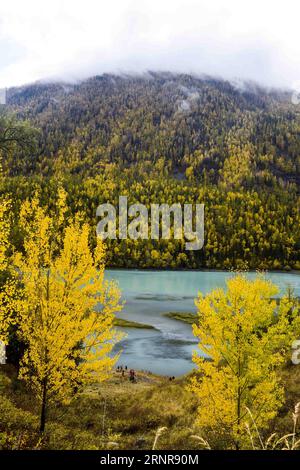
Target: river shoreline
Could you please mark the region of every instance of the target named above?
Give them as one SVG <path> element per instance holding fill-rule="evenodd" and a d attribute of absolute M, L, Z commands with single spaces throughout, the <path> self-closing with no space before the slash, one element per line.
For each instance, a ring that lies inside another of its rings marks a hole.
<path fill-rule="evenodd" d="M 215 269 L 205 268 L 199 268 L 194 269 L 184 268 L 178 268 L 174 269 L 170 268 L 161 268 L 157 269 L 149 268 L 141 268 L 119 267 L 114 267 L 106 266 L 106 269 L 110 271 L 125 271 L 136 272 L 140 271 L 145 272 L 197 272 L 228 273 L 232 273 L 233 275 L 239 273 L 252 273 L 263 274 L 267 273 L 282 274 L 287 274 L 300 275 L 300 270 L 290 269 L 292 270 L 286 270 L 282 269 L 278 270 L 258 270 L 253 269 L 249 270 L 235 270 L 221 269 L 213 268 Z"/>
<path fill-rule="evenodd" d="M 199 291 L 205 296 L 216 288 L 226 288 L 226 281 L 235 274 L 229 271 L 211 270 L 163 270 L 113 269 L 105 271 L 106 278 L 117 282 L 121 291 L 122 298 L 125 302 L 122 311 L 118 312 L 117 317 L 126 320 L 122 329 L 126 334 L 116 346 L 114 352 L 121 354 L 117 365 L 130 364 L 135 370 L 144 369 L 163 376 L 181 376 L 193 369 L 192 356 L 194 351 L 198 348 L 197 342 L 192 330 L 192 324 L 197 322 L 195 300 Z M 293 289 L 295 296 L 300 296 L 300 275 L 296 273 L 277 272 L 266 272 L 266 277 L 279 288 L 277 297 L 283 296 L 288 288 Z M 154 328 L 131 327 L 135 324 L 149 324 Z M 255 272 L 246 273 L 250 279 L 255 278 Z"/>

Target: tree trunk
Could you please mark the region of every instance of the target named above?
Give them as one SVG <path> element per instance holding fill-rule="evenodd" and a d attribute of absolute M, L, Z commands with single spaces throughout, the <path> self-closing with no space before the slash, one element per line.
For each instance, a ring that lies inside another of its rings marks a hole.
<path fill-rule="evenodd" d="M 40 431 L 42 434 L 45 430 L 46 418 L 47 398 L 47 379 L 45 378 L 43 382 L 42 402 L 41 408 L 40 423 Z"/>

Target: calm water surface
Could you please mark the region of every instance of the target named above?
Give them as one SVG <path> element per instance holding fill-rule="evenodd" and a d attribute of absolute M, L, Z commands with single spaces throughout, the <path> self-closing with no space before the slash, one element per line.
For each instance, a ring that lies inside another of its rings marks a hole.
<path fill-rule="evenodd" d="M 121 341 L 115 350 L 123 350 L 118 364 L 126 365 L 131 368 L 147 370 L 157 374 L 178 376 L 186 373 L 194 367 L 191 358 L 193 350 L 197 349 L 197 342 L 193 336 L 191 326 L 164 316 L 165 312 L 196 312 L 194 300 L 200 290 L 204 295 L 216 287 L 226 287 L 226 280 L 233 275 L 228 272 L 206 271 L 153 271 L 131 270 L 106 270 L 106 278 L 117 280 L 122 291 L 122 297 L 125 302 L 125 308 L 117 315 L 122 318 L 154 326 L 154 329 L 121 328 L 128 336 Z M 282 273 L 268 273 L 267 277 L 280 287 L 280 295 L 289 286 L 294 288 L 295 295 L 300 296 L 300 274 Z M 256 273 L 249 273 L 249 278 L 254 277 Z"/>

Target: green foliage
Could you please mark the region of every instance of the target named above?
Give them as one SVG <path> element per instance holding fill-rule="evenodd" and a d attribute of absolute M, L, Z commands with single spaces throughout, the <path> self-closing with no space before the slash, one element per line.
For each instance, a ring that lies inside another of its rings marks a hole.
<path fill-rule="evenodd" d="M 152 325 L 140 323 L 139 322 L 131 321 L 124 319 L 115 317 L 114 324 L 116 326 L 127 328 L 131 328 L 148 329 L 154 329 L 154 327 Z"/>
<path fill-rule="evenodd" d="M 2 110 L 0 110 L 0 156 L 4 170 L 13 175 L 31 171 L 34 162 L 32 159 L 37 151 L 37 145 L 38 131 L 32 127 L 28 121 L 22 120 L 18 120 L 14 115 L 6 113 Z"/>
<path fill-rule="evenodd" d="M 195 313 L 183 312 L 169 312 L 164 315 L 166 316 L 173 319 L 180 321 L 182 321 L 191 325 L 195 323 L 197 319 L 197 317 Z"/>
<path fill-rule="evenodd" d="M 297 108 L 292 104 L 288 93 L 271 92 L 250 85 L 243 93 L 227 82 L 208 79 L 201 79 L 186 75 L 152 73 L 147 77 L 125 77 L 109 75 L 98 76 L 77 85 L 51 84 L 35 84 L 19 89 L 11 89 L 8 94 L 9 109 L 16 111 L 21 117 L 29 119 L 42 130 L 40 146 L 43 155 L 36 161 L 35 171 L 50 175 L 59 170 L 63 172 L 93 174 L 100 169 L 103 163 L 112 162 L 124 165 L 142 163 L 147 166 L 155 164 L 157 173 L 187 172 L 188 178 L 198 177 L 215 182 L 226 179 L 230 184 L 269 183 L 278 177 L 288 181 L 295 179 L 299 170 L 299 114 Z M 246 162 L 239 182 L 227 174 L 236 170 L 231 167 L 236 158 Z M 226 176 L 222 173 L 226 167 Z"/>

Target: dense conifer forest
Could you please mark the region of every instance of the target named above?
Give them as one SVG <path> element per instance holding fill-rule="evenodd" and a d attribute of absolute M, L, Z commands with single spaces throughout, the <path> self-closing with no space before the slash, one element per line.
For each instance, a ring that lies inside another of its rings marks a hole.
<path fill-rule="evenodd" d="M 91 225 L 97 226 L 96 209 L 100 203 L 109 202 L 117 205 L 119 195 L 127 195 L 129 204 L 140 202 L 148 206 L 152 203 L 205 203 L 205 242 L 203 251 L 186 252 L 182 240 L 117 240 L 109 242 L 107 265 L 113 267 L 163 268 L 274 269 L 300 269 L 299 205 L 300 143 L 300 105 L 293 104 L 290 91 L 265 89 L 253 83 L 235 83 L 204 77 L 166 73 L 149 73 L 142 76 L 101 75 L 76 84 L 62 83 L 40 83 L 7 90 L 8 104 L 1 119 L 3 129 L 22 128 L 23 136 L 21 143 L 1 147 L 2 161 L 1 193 L 12 193 L 20 202 L 38 189 L 43 204 L 50 207 L 54 204 L 58 185 L 62 184 L 68 192 L 69 206 L 73 212 L 83 211 Z M 15 219 L 14 243 L 17 247 L 22 237 Z M 31 145 L 26 145 L 27 135 Z"/>

